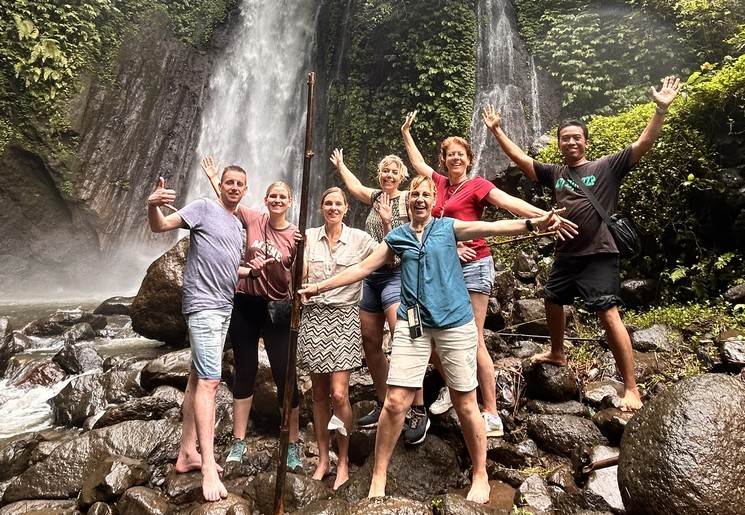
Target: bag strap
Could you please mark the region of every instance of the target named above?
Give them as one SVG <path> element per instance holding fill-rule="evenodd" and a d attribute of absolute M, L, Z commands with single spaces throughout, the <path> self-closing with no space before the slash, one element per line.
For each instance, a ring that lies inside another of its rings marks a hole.
<path fill-rule="evenodd" d="M 569 167 L 567 167 L 567 172 L 573 182 L 577 184 L 584 193 L 595 209 L 607 225 L 614 225 L 607 213 L 596 198 L 590 191 L 588 187 L 583 183 L 576 171 Z"/>

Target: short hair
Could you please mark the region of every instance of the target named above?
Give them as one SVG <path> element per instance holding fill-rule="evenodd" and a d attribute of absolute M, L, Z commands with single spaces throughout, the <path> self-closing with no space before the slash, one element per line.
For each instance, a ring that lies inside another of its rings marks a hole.
<path fill-rule="evenodd" d="M 411 182 L 409 190 L 410 192 L 420 187 L 423 183 L 427 183 L 431 192 L 436 200 L 437 195 L 437 188 L 435 183 L 433 179 L 429 176 L 416 176 Z"/>
<path fill-rule="evenodd" d="M 323 205 L 325 199 L 329 194 L 337 192 L 340 193 L 343 198 L 345 206 L 349 204 L 348 203 L 346 195 L 342 189 L 338 187 L 331 187 L 329 188 L 323 192 L 320 202 L 320 206 L 324 206 Z"/>
<path fill-rule="evenodd" d="M 473 166 L 475 158 L 471 145 L 466 139 L 458 136 L 451 136 L 442 141 L 440 147 L 439 163 L 441 170 L 447 171 L 446 164 L 446 156 L 448 148 L 453 144 L 460 144 L 466 149 L 466 153 L 469 160 L 469 167 Z"/>
<path fill-rule="evenodd" d="M 565 120 L 561 122 L 557 131 L 557 139 L 558 139 L 563 128 L 574 126 L 581 128 L 585 139 L 588 140 L 589 138 L 589 134 L 587 126 L 582 121 L 575 119 L 568 119 L 570 120 Z"/>
<path fill-rule="evenodd" d="M 266 198 L 269 194 L 272 189 L 277 188 L 283 188 L 287 191 L 289 199 L 292 200 L 292 193 L 290 188 L 285 182 L 281 181 L 276 181 L 268 186 L 266 190 L 265 197 Z"/>
<path fill-rule="evenodd" d="M 245 170 L 241 167 L 237 165 L 230 165 L 225 167 L 222 173 L 220 181 L 222 183 L 225 174 L 228 172 L 232 171 L 241 173 L 245 176 L 247 177 L 247 174 Z"/>
<path fill-rule="evenodd" d="M 380 175 L 385 166 L 391 163 L 395 163 L 398 167 L 402 180 L 408 179 L 408 170 L 400 157 L 396 155 L 387 155 L 379 162 L 378 167 L 378 174 Z"/>

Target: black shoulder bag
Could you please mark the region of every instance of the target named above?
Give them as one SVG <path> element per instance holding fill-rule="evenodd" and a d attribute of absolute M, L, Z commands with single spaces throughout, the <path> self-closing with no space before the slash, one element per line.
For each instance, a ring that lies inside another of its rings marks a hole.
<path fill-rule="evenodd" d="M 621 257 L 630 259 L 638 255 L 641 250 L 641 241 L 630 220 L 620 213 L 616 213 L 610 216 L 607 213 L 602 207 L 596 198 L 574 170 L 567 168 L 570 177 L 581 189 L 605 222 L 613 237 Z"/>

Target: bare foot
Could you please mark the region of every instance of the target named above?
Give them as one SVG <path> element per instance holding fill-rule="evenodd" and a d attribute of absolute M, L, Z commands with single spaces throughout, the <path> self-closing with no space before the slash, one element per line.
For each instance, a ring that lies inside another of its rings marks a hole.
<path fill-rule="evenodd" d="M 190 452 L 184 451 L 179 451 L 178 457 L 175 466 L 176 473 L 184 473 L 196 470 L 201 470 L 202 461 L 201 456 L 196 450 Z"/>
<path fill-rule="evenodd" d="M 349 477 L 348 468 L 348 464 L 343 462 L 342 463 L 341 459 L 337 465 L 337 472 L 336 479 L 334 485 L 333 490 L 337 490 L 341 486 L 348 481 Z"/>
<path fill-rule="evenodd" d="M 331 469 L 329 461 L 321 461 L 318 465 L 311 479 L 322 480 L 329 474 Z"/>
<path fill-rule="evenodd" d="M 487 476 L 482 477 L 474 477 L 472 481 L 472 485 L 467 495 L 467 500 L 482 504 L 488 503 L 490 495 L 490 487 Z"/>
<path fill-rule="evenodd" d="M 638 391 L 634 389 L 635 390 L 626 390 L 624 397 L 621 399 L 619 409 L 624 412 L 630 412 L 632 413 L 638 411 L 643 405 Z"/>
<path fill-rule="evenodd" d="M 202 471 L 203 476 L 202 480 L 203 496 L 208 501 L 217 501 L 228 496 L 228 492 L 220 480 L 216 467 L 212 469 L 204 471 Z"/>
<path fill-rule="evenodd" d="M 368 498 L 379 497 L 385 496 L 386 479 L 385 476 L 381 479 L 383 480 L 377 479 L 375 475 L 373 475 L 368 495 Z"/>
<path fill-rule="evenodd" d="M 567 362 L 566 354 L 564 352 L 555 354 L 551 350 L 546 352 L 540 353 L 535 355 L 530 358 L 531 363 L 535 364 L 540 363 L 550 363 L 561 367 L 566 366 Z"/>

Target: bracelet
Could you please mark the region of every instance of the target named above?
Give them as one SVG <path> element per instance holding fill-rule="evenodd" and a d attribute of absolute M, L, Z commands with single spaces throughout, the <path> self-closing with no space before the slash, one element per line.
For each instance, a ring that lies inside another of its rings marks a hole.
<path fill-rule="evenodd" d="M 656 113 L 660 114 L 664 114 L 663 115 L 668 113 L 668 109 L 664 109 L 664 110 L 658 106 L 656 106 L 655 109 Z"/>
<path fill-rule="evenodd" d="M 320 288 L 318 283 L 316 283 L 316 294 L 319 294 L 320 292 Z"/>

